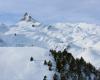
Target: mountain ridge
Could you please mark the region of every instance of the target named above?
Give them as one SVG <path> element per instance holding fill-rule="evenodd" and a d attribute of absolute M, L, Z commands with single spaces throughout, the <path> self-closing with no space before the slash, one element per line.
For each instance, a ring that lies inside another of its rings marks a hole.
<path fill-rule="evenodd" d="M 79 23 L 73 23 L 75 24 L 69 23 L 58 23 L 50 25 L 46 25 L 42 24 L 36 20 L 34 21 L 35 20 L 31 17 L 29 18 L 30 15 L 27 13 L 25 13 L 23 18 L 25 18 L 21 20 L 12 27 L 8 27 L 10 28 L 6 31 L 1 33 L 0 36 L 0 40 L 1 40 L 0 44 L 1 48 L 2 46 L 9 47 L 30 47 L 35 46 L 44 48 L 49 49 L 55 49 L 59 51 L 59 50 L 63 50 L 69 46 L 70 46 L 69 52 L 72 52 L 75 57 L 79 57 L 83 56 L 86 60 L 90 62 L 94 61 L 97 56 L 94 57 L 93 54 L 94 53 L 100 56 L 100 26 L 94 25 L 96 24 Z M 100 59 L 98 59 L 97 63 L 92 63 L 96 66 L 100 66 L 98 61 L 100 61 Z M 86 54 L 87 56 L 87 57 L 85 56 Z"/>

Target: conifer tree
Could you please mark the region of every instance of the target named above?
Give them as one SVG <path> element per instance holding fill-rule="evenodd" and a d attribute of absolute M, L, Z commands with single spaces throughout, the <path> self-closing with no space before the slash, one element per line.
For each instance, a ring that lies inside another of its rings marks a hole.
<path fill-rule="evenodd" d="M 33 61 L 35 59 L 32 57 L 31 56 L 30 61 Z"/>
<path fill-rule="evenodd" d="M 57 74 L 55 73 L 53 77 L 53 80 L 58 80 Z"/>
<path fill-rule="evenodd" d="M 52 68 L 52 63 L 49 59 L 48 66 L 51 66 Z"/>
<path fill-rule="evenodd" d="M 47 80 L 47 76 L 45 75 L 43 79 L 43 80 Z"/>
<path fill-rule="evenodd" d="M 47 65 L 47 61 L 45 59 L 44 64 L 45 65 Z"/>

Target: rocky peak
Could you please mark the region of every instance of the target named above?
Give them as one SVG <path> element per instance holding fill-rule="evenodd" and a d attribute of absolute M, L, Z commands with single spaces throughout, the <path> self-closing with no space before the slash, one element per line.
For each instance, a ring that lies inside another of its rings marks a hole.
<path fill-rule="evenodd" d="M 22 21 L 27 21 L 31 22 L 29 21 L 34 22 L 38 22 L 36 20 L 31 17 L 31 15 L 30 15 L 26 12 L 21 20 Z"/>

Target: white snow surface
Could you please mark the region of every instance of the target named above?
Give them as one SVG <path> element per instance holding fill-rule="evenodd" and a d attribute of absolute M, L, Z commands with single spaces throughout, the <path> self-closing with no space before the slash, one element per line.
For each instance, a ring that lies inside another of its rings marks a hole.
<path fill-rule="evenodd" d="M 49 56 L 49 54 L 48 50 L 42 48 L 36 47 L 0 47 L 0 80 L 43 80 L 43 79 L 45 75 L 47 76 L 47 80 L 52 80 L 54 73 L 54 71 L 50 71 L 48 70 L 48 66 L 46 65 L 44 65 L 44 60 L 45 60 L 49 61 L 50 59 L 53 64 L 53 58 Z M 30 62 L 30 57 L 33 57 L 34 59 L 34 61 Z"/>
<path fill-rule="evenodd" d="M 0 32 L 0 46 L 3 47 L 33 47 L 31 46 L 40 47 L 49 50 L 51 49 L 62 50 L 66 48 L 68 47 L 66 46 L 70 46 L 71 47 L 67 50 L 70 52 L 75 56 L 73 57 L 79 57 L 83 56 L 86 61 L 89 62 L 90 62 L 97 67 L 100 67 L 100 26 L 94 24 L 80 23 L 58 23 L 50 25 L 44 25 L 40 23 L 37 21 L 31 21 L 24 20 L 20 21 L 14 25 L 12 26 L 14 27 L 9 27 L 9 29 L 8 30 L 3 32 L 2 35 Z"/>

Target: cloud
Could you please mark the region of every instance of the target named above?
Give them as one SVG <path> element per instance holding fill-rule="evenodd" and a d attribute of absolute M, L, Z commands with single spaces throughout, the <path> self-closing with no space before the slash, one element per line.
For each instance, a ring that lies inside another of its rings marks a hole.
<path fill-rule="evenodd" d="M 60 22 L 73 21 L 71 22 L 77 21 L 75 22 L 79 21 L 83 21 L 96 23 L 100 22 L 100 18 L 98 18 L 99 16 L 100 10 L 99 6 L 100 2 L 100 0 L 0 0 L 0 15 L 5 16 L 10 16 L 14 17 L 16 16 L 20 16 L 26 12 L 28 12 L 32 14 L 32 16 L 39 20 L 43 22 L 48 22 L 46 23 L 51 22 L 51 23 L 55 22 Z M 14 20 L 17 18 L 13 18 Z"/>

